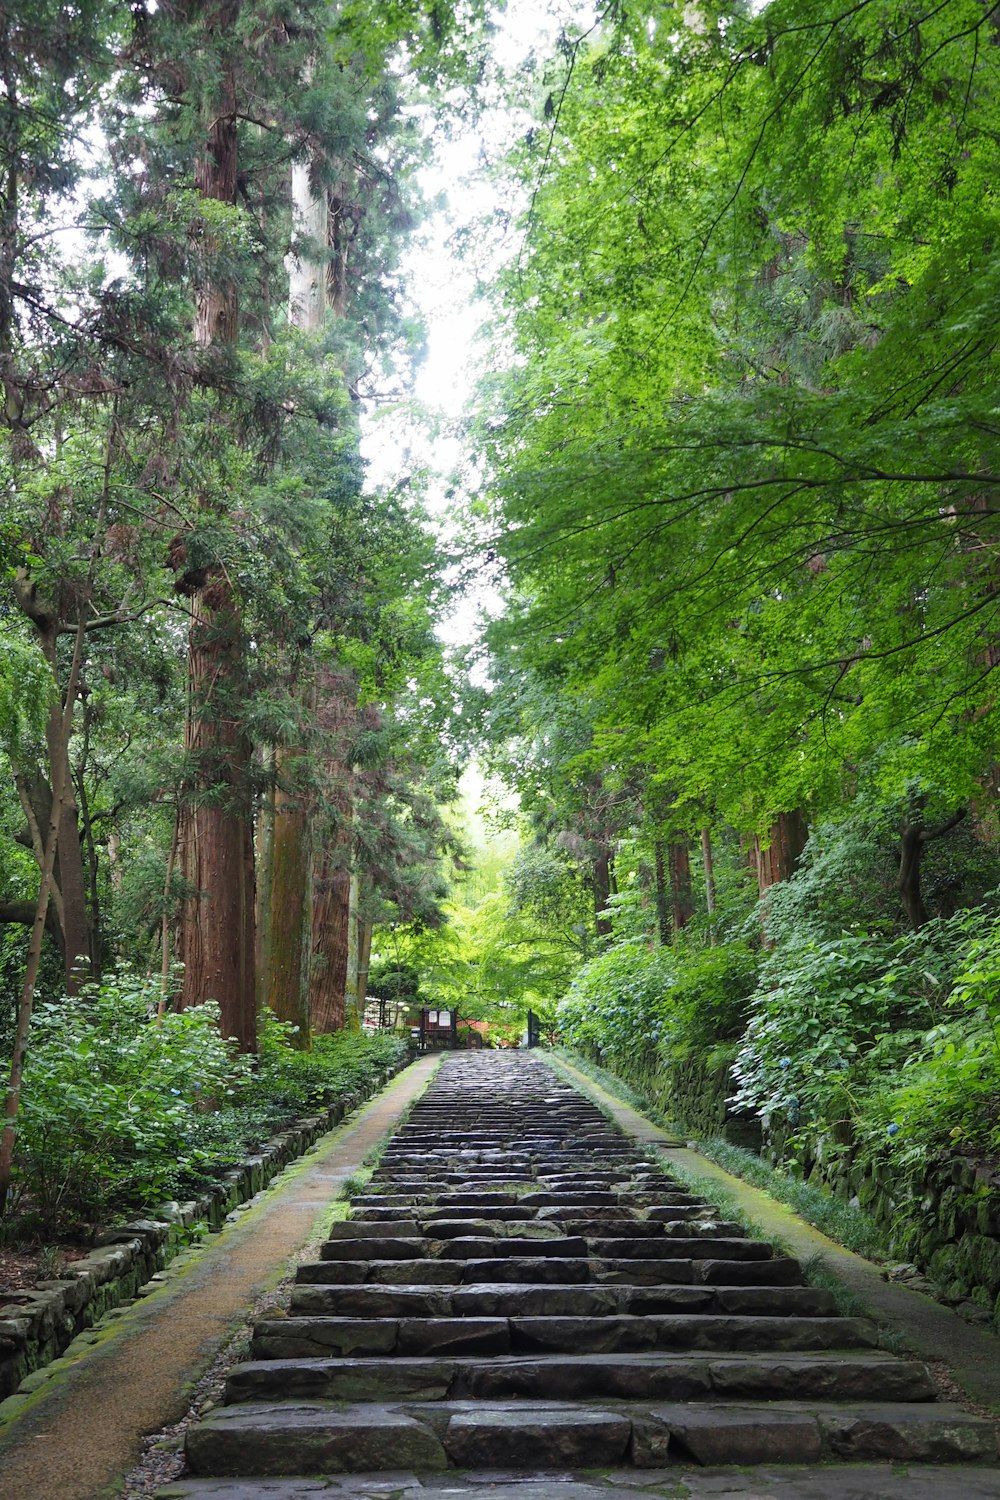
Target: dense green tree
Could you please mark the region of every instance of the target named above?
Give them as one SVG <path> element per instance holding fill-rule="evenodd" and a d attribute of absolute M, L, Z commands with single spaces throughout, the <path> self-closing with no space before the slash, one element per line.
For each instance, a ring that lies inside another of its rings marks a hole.
<path fill-rule="evenodd" d="M 486 390 L 482 440 L 494 509 L 488 535 L 513 581 L 515 624 L 497 628 L 500 649 L 513 628 L 517 664 L 587 701 L 599 756 L 653 767 L 682 819 L 717 815 L 748 836 L 785 840 L 775 815 L 813 818 L 850 800 L 861 782 L 902 806 L 901 839 L 917 851 L 978 795 L 997 754 L 991 675 L 996 664 L 995 489 L 999 458 L 991 409 L 996 349 L 993 327 L 997 52 L 991 17 L 976 3 L 924 8 L 875 0 L 850 10 L 778 0 L 759 14 L 691 7 L 685 20 L 644 12 L 573 47 L 551 71 L 553 108 L 516 157 L 528 204 L 517 261 L 503 281 L 505 341 L 516 357 Z M 912 919 L 919 920 L 919 891 L 906 896 Z"/>

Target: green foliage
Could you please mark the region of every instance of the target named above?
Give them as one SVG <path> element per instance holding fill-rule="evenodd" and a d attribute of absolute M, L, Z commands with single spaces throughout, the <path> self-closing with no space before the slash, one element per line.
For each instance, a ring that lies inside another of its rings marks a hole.
<path fill-rule="evenodd" d="M 757 958 L 746 946 L 735 943 L 712 947 L 650 948 L 641 939 L 618 942 L 579 970 L 555 1017 L 564 1041 L 633 1083 L 693 1051 L 716 1046 L 740 1035 L 757 974 Z"/>
<path fill-rule="evenodd" d="M 241 1106 L 261 1105 L 267 1109 L 271 1123 L 320 1108 L 343 1094 L 361 1089 L 369 1090 L 378 1076 L 399 1063 L 405 1052 L 404 1044 L 394 1036 L 385 1033 L 341 1032 L 315 1036 L 310 1051 L 300 1051 L 289 1045 L 288 1034 L 292 1028 L 266 1012 L 260 1039 L 260 1053 L 256 1074 L 240 1088 L 237 1098 Z"/>
<path fill-rule="evenodd" d="M 984 918 L 964 926 L 972 936 L 961 957 L 937 1024 L 927 1030 L 896 1072 L 875 1093 L 861 1123 L 870 1142 L 882 1144 L 889 1139 L 894 1157 L 904 1157 L 911 1151 L 958 1149 L 992 1157 L 1000 1156 L 1000 920 Z"/>
<path fill-rule="evenodd" d="M 420 1005 L 420 973 L 414 965 L 404 962 L 396 962 L 386 958 L 370 965 L 368 977 L 368 995 L 392 1002 L 401 1002 L 415 1007 Z"/>
<path fill-rule="evenodd" d="M 165 1015 L 159 1025 L 154 1021 L 159 986 L 126 970 L 116 979 L 38 1008 L 25 1072 L 14 1167 L 15 1194 L 30 1193 L 33 1211 L 44 1226 L 95 1222 L 127 1204 L 145 1205 L 164 1195 L 181 1177 L 203 1167 L 206 1158 L 197 1141 L 194 1113 L 233 1096 L 244 1067 L 218 1035 L 218 1008 L 208 1005 Z"/>
<path fill-rule="evenodd" d="M 888 1081 L 907 1075 L 913 1050 L 925 1047 L 946 1018 L 953 978 L 990 924 L 984 912 L 979 910 L 927 924 L 919 933 L 888 939 L 859 934 L 818 942 L 806 936 L 775 949 L 764 962 L 757 991 L 750 1000 L 751 1016 L 733 1067 L 736 1107 L 755 1110 L 773 1127 L 781 1126 L 807 1140 L 830 1128 L 865 1131 L 885 1109 L 881 1102 Z"/>
<path fill-rule="evenodd" d="M 112 981 L 85 987 L 79 995 L 39 1005 L 26 1069 L 14 1164 L 15 1205 L 25 1223 L 48 1232 L 94 1227 L 121 1211 L 149 1208 L 168 1194 L 194 1191 L 222 1167 L 237 1161 L 292 1117 L 313 1112 L 345 1094 L 370 1090 L 379 1076 L 402 1059 L 403 1046 L 390 1036 L 341 1033 L 318 1039 L 311 1054 L 289 1047 L 285 1027 L 271 1016 L 265 1024 L 259 1065 L 238 1054 L 218 1034 L 218 1009 L 212 1003 L 155 1018 L 160 983 L 123 969 Z"/>

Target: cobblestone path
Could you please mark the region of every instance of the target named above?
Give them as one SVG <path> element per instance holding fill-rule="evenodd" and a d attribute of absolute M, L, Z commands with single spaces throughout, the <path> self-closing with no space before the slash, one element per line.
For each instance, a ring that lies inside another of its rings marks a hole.
<path fill-rule="evenodd" d="M 530 1056 L 503 1053 L 451 1057 L 386 1150 L 370 1184 L 323 1246 L 321 1261 L 300 1266 L 288 1316 L 262 1321 L 255 1330 L 251 1360 L 230 1372 L 225 1404 L 189 1432 L 186 1451 L 193 1476 L 162 1491 L 165 1500 L 296 1500 L 335 1494 L 421 1500 L 604 1500 L 620 1495 L 743 1497 L 751 1500 L 877 1500 L 923 1496 L 1000 1497 L 994 1426 L 936 1398 L 925 1367 L 878 1350 L 875 1328 L 864 1318 L 840 1316 L 831 1293 L 805 1285 L 800 1265 L 757 1240 L 664 1177 L 587 1099 Z"/>

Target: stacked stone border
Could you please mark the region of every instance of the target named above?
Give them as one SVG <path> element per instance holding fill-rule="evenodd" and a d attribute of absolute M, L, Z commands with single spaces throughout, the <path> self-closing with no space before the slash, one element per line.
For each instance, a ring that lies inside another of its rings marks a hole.
<path fill-rule="evenodd" d="M 138 1217 L 104 1232 L 92 1252 L 63 1268 L 59 1276 L 5 1297 L 0 1304 L 0 1424 L 3 1420 L 2 1403 L 30 1377 L 68 1352 L 73 1358 L 72 1342 L 115 1308 L 155 1291 L 164 1268 L 197 1237 L 197 1225 L 217 1233 L 231 1213 L 257 1195 L 290 1163 L 303 1155 L 314 1143 L 385 1085 L 412 1060 L 407 1056 L 375 1077 L 370 1088 L 344 1093 L 318 1113 L 298 1119 L 265 1142 L 258 1151 L 224 1173 L 202 1194 L 186 1203 L 167 1202 L 153 1209 L 148 1217 Z"/>

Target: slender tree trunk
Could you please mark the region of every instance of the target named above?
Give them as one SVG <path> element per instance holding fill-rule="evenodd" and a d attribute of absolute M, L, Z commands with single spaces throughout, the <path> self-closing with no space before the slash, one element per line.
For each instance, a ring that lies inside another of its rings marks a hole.
<path fill-rule="evenodd" d="M 922 892 L 922 856 L 926 844 L 943 836 L 954 828 L 968 814 L 968 808 L 963 807 L 935 827 L 928 827 L 919 820 L 919 807 L 916 819 L 911 818 L 904 821 L 901 828 L 900 864 L 897 884 L 911 930 L 919 930 L 929 919 Z"/>
<path fill-rule="evenodd" d="M 330 746 L 324 768 L 326 788 L 323 798 L 329 817 L 325 828 L 317 830 L 317 846 L 314 857 L 314 891 L 310 975 L 310 1011 L 313 1030 L 319 1034 L 344 1028 L 349 949 L 351 872 L 354 839 L 353 820 L 351 729 L 356 717 L 357 684 L 349 672 L 330 670 L 323 672 L 317 683 L 317 721 Z"/>
<path fill-rule="evenodd" d="M 706 909 L 710 918 L 714 915 L 716 908 L 716 890 L 711 833 L 709 827 L 704 827 L 701 831 L 701 842 L 706 898 Z"/>
<path fill-rule="evenodd" d="M 368 919 L 359 917 L 358 938 L 358 971 L 357 988 L 359 1012 L 363 1018 L 368 992 L 368 980 L 373 932 L 373 923 Z"/>
<path fill-rule="evenodd" d="M 362 1015 L 359 1000 L 359 920 L 358 913 L 360 890 L 360 882 L 357 872 L 351 872 L 348 901 L 348 943 L 345 994 L 345 1027 L 350 1030 L 360 1030 Z"/>
<path fill-rule="evenodd" d="M 666 868 L 665 846 L 663 840 L 657 838 L 654 842 L 655 899 L 658 938 L 662 946 L 669 946 L 671 939 L 670 907 Z"/>

